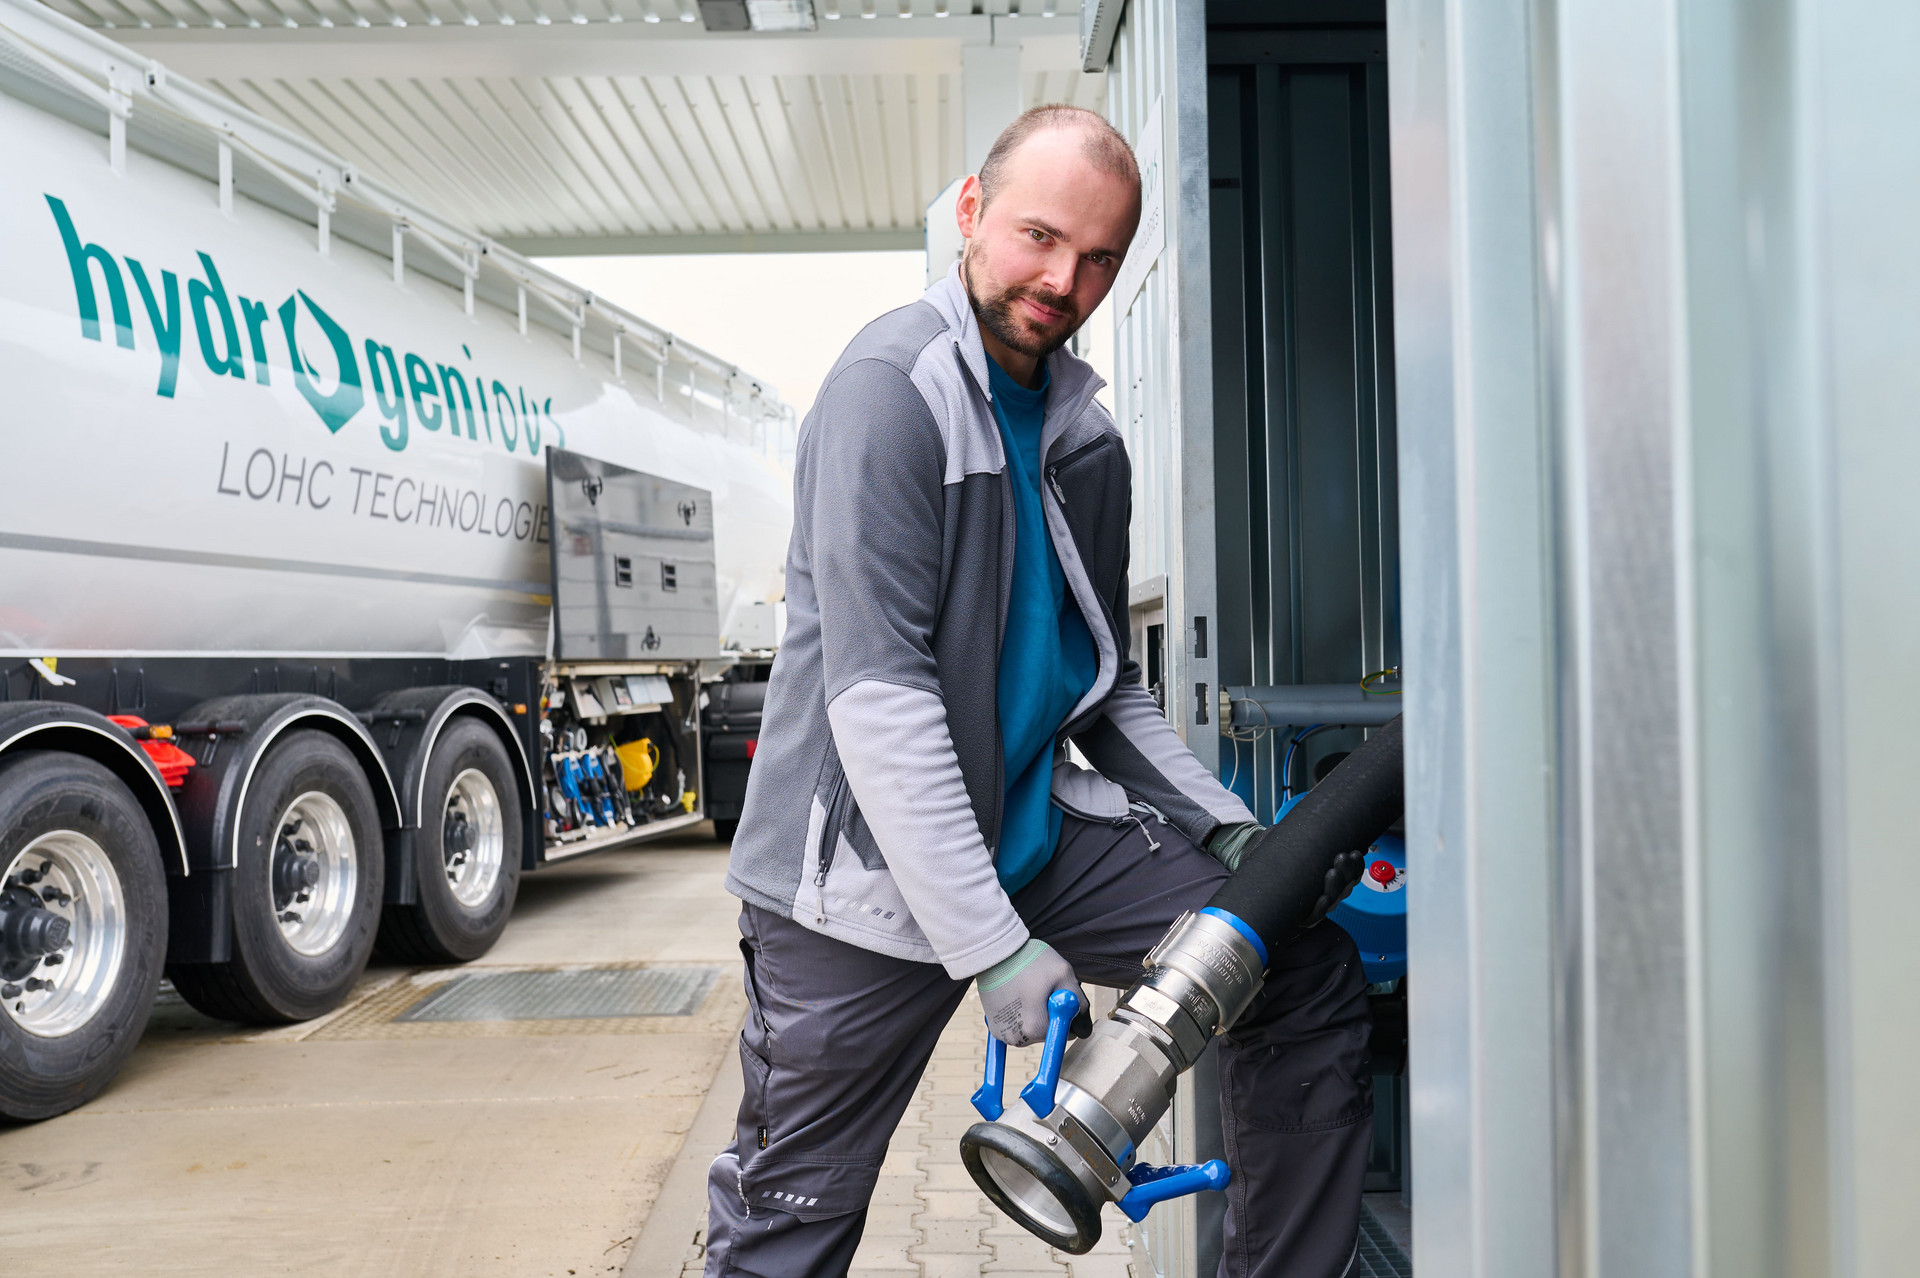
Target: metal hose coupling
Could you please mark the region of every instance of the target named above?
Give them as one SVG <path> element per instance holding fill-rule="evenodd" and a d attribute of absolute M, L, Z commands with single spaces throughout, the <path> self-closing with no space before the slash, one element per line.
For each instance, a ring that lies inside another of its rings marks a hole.
<path fill-rule="evenodd" d="M 1069 1027 L 1082 1006 L 1072 990 L 1057 990 L 1048 1001 L 1049 1021 L 1039 1072 L 1010 1107 L 1002 1098 L 1006 1046 L 989 1036 L 984 1083 L 972 1099 L 983 1118 L 961 1137 L 961 1158 L 978 1186 L 1009 1217 L 1054 1246 L 1078 1255 L 1091 1249 L 1101 1237 L 1101 1208 L 1110 1201 L 1137 1222 L 1157 1203 L 1202 1189 L 1225 1189 L 1231 1174 L 1222 1160 L 1187 1166 L 1151 1167 L 1138 1164 L 1135 1152 L 1172 1103 L 1179 1075 L 1192 1066 L 1215 1034 L 1231 1029 L 1260 993 L 1270 952 L 1322 918 L 1358 879 L 1364 849 L 1399 818 L 1403 800 L 1400 720 L 1395 718 L 1353 753 L 1261 839 L 1205 908 L 1183 915 L 1145 958 L 1146 972 L 1084 1040 L 1068 1044 Z"/>
<path fill-rule="evenodd" d="M 1101 1237 L 1101 1207 L 1111 1201 L 1137 1222 L 1158 1202 L 1204 1189 L 1224 1189 L 1231 1175 L 1220 1159 L 1196 1166 L 1152 1167 L 1136 1163 L 1136 1148 L 1160 1120 L 1173 1099 L 1178 1075 L 1191 1067 L 1216 1031 L 1235 1022 L 1258 994 L 1267 960 L 1265 947 L 1251 929 L 1228 912 L 1210 908 L 1184 915 L 1146 958 L 1147 974 L 1124 994 L 1112 1015 L 1096 1023 L 1090 1036 L 1067 1046 L 1067 1029 L 1080 1009 L 1078 996 L 1060 989 L 1049 1000 L 1049 1027 L 1039 1072 L 1011 1108 L 1002 1101 L 1005 1044 L 989 1036 L 985 1082 L 972 1101 L 984 1118 L 961 1138 L 962 1159 L 977 1184 L 1002 1211 L 1051 1244 L 1078 1255 L 1091 1249 Z"/>

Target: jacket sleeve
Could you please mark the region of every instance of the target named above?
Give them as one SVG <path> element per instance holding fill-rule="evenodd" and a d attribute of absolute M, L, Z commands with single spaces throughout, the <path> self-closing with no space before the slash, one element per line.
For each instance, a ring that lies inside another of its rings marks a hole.
<path fill-rule="evenodd" d="M 904 372 L 880 360 L 848 364 L 825 386 L 797 469 L 809 532 L 808 554 L 818 601 L 827 717 L 850 789 L 908 909 L 950 975 L 963 980 L 1019 949 L 1029 935 L 1002 887 L 974 813 L 951 737 L 931 644 L 940 598 L 944 544 L 945 449 L 930 408 Z"/>
<path fill-rule="evenodd" d="M 1200 763 L 1180 737 L 1143 682 L 1141 669 L 1129 652 L 1127 551 L 1123 545 L 1116 589 L 1108 603 L 1122 657 L 1119 677 L 1098 718 L 1074 736 L 1075 744 L 1101 774 L 1124 788 L 1132 797 L 1157 808 L 1171 825 L 1200 847 L 1217 827 L 1256 820 L 1245 804 Z"/>

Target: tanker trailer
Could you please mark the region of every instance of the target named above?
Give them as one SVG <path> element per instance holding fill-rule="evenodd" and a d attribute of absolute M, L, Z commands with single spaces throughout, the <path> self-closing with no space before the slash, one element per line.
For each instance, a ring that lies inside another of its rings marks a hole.
<path fill-rule="evenodd" d="M 266 1024 L 312 1018 L 339 1004 L 375 948 L 404 961 L 464 961 L 486 952 L 507 922 L 522 871 L 700 822 L 702 688 L 725 672 L 724 631 L 779 599 L 790 508 L 791 413 L 738 370 L 366 179 L 320 147 L 27 0 L 0 1 L 0 381 L 9 397 L 0 480 L 0 1116 L 38 1119 L 80 1105 L 104 1087 L 139 1037 L 163 970 L 192 1004 L 221 1018 Z"/>

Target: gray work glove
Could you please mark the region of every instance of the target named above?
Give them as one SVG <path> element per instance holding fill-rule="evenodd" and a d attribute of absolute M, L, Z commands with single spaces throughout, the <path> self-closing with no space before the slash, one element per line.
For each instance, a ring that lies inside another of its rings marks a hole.
<path fill-rule="evenodd" d="M 1219 826 L 1208 838 L 1205 851 L 1231 872 L 1235 872 L 1271 827 L 1251 822 Z M 1302 929 L 1314 927 L 1354 890 L 1365 863 L 1364 853 L 1356 851 L 1340 856 L 1325 874 L 1325 890 L 1308 919 L 1302 923 Z"/>
<path fill-rule="evenodd" d="M 1241 861 L 1258 839 L 1269 828 L 1256 822 L 1249 822 L 1232 825 L 1220 825 L 1208 838 L 1205 851 L 1230 871 L 1237 871 Z"/>
<path fill-rule="evenodd" d="M 1077 1038 L 1086 1035 L 1079 1023 L 1090 1025 L 1089 1002 L 1070 964 L 1051 947 L 1036 939 L 1029 939 L 1018 951 L 976 975 L 976 983 L 991 1034 L 1012 1047 L 1022 1047 L 1044 1040 L 1048 1024 L 1047 1001 L 1056 989 L 1071 989 L 1081 999 L 1081 1013 L 1076 1019 Z"/>

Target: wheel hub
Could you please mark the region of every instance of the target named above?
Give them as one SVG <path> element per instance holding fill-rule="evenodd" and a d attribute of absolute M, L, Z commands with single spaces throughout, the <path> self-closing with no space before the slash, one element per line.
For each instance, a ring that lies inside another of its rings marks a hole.
<path fill-rule="evenodd" d="M 443 812 L 442 849 L 444 868 L 452 894 L 464 906 L 477 909 L 490 897 L 501 874 L 505 847 L 505 825 L 499 797 L 489 777 L 478 769 L 467 769 L 459 773 L 450 784 Z"/>
<path fill-rule="evenodd" d="M 71 932 L 71 920 L 47 908 L 39 894 L 24 886 L 10 886 L 0 892 L 0 977 L 9 980 L 24 978 L 47 956 L 57 954 L 66 944 Z"/>
<path fill-rule="evenodd" d="M 0 1011 L 26 1031 L 42 1037 L 59 1037 L 80 1028 L 111 999 L 125 954 L 128 918 L 119 878 L 105 849 L 92 838 L 75 830 L 56 830 L 38 837 L 14 856 L 0 875 Z"/>
<path fill-rule="evenodd" d="M 298 836 L 300 822 L 296 821 L 282 830 L 276 844 L 273 868 L 275 906 L 278 911 L 297 903 L 303 904 L 311 899 L 311 891 L 320 883 L 321 869 L 310 842 Z"/>
<path fill-rule="evenodd" d="M 465 864 L 474 849 L 474 833 L 472 824 L 462 810 L 450 806 L 444 828 L 443 839 L 449 870 Z"/>
<path fill-rule="evenodd" d="M 322 791 L 311 791 L 294 798 L 278 820 L 269 874 L 275 915 L 283 938 L 296 952 L 312 957 L 325 953 L 338 942 L 350 923 L 358 886 L 357 848 L 344 810 L 334 797 Z"/>

